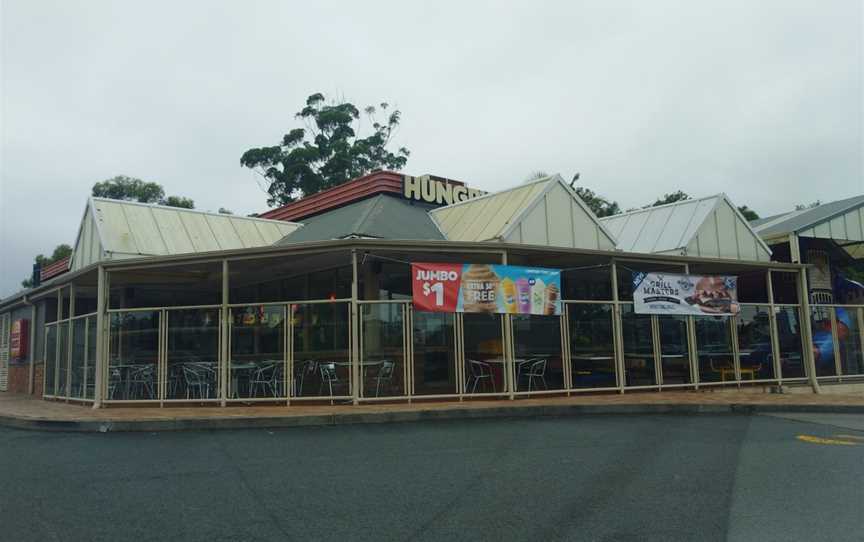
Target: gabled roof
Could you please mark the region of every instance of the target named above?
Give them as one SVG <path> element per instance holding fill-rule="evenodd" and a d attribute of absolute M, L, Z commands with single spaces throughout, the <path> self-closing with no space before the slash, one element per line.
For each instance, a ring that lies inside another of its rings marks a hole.
<path fill-rule="evenodd" d="M 864 207 L 864 195 L 827 203 L 811 208 L 789 212 L 752 222 L 754 229 L 763 239 L 776 238 L 794 233 L 807 236 L 854 240 L 864 239 L 864 234 L 861 230 L 861 219 L 853 217 Z M 836 232 L 832 227 L 829 231 L 821 232 L 814 231 L 821 225 L 834 222 L 838 218 Z M 856 222 L 849 226 L 850 218 Z M 806 231 L 813 229 L 813 233 Z"/>
<path fill-rule="evenodd" d="M 147 256 L 160 256 L 268 246 L 302 226 L 296 223 L 206 212 L 195 210 L 92 197 L 88 201 L 76 240 L 71 269 L 76 270 L 101 260 Z"/>
<path fill-rule="evenodd" d="M 443 235 L 429 216 L 428 211 L 431 206 L 395 197 L 380 194 L 370 198 L 335 209 L 323 214 L 310 217 L 304 220 L 303 227 L 284 237 L 276 244 L 285 245 L 302 242 L 360 237 L 391 239 L 425 239 L 444 240 Z"/>
<path fill-rule="evenodd" d="M 753 230 L 727 196 L 723 193 L 712 196 L 641 209 L 600 219 L 618 240 L 618 248 L 622 251 L 648 253 L 676 253 L 707 257 L 729 258 L 745 260 L 767 260 L 772 252 Z"/>
<path fill-rule="evenodd" d="M 579 197 L 563 180 L 560 175 L 553 175 L 509 189 L 432 210 L 430 215 L 449 241 L 498 241 L 578 248 L 611 249 L 615 247 L 614 238 Z"/>

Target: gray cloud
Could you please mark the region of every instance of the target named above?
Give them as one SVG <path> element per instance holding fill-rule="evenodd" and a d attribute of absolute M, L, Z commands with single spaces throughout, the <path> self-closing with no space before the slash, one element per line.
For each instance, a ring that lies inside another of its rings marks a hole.
<path fill-rule="evenodd" d="M 441 173 L 491 191 L 515 184 L 536 169 L 570 175 L 580 170 L 584 184 L 630 208 L 666 192 L 682 189 L 696 196 L 723 192 L 764 214 L 782 211 L 799 202 L 840 198 L 864 191 L 862 137 L 862 11 L 861 2 L 549 2 L 309 3 L 277 2 L 42 2 L 5 0 L 2 4 L 2 176 L 0 180 L 0 296 L 10 294 L 28 273 L 33 255 L 73 239 L 92 183 L 122 173 L 162 183 L 169 193 L 193 197 L 203 210 L 225 206 L 243 214 L 267 207 L 252 173 L 239 167 L 239 157 L 246 148 L 274 143 L 294 124 L 293 115 L 308 94 L 320 90 L 363 104 L 387 100 L 403 110 L 403 125 L 395 142 L 412 150 L 408 173 Z"/>

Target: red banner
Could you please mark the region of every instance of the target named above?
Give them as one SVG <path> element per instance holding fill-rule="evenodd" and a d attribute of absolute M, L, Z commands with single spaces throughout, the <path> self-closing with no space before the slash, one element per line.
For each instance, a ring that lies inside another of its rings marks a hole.
<path fill-rule="evenodd" d="M 436 312 L 456 312 L 461 284 L 462 264 L 444 264 L 422 263 L 422 264 L 411 264 L 413 302 L 416 310 Z"/>

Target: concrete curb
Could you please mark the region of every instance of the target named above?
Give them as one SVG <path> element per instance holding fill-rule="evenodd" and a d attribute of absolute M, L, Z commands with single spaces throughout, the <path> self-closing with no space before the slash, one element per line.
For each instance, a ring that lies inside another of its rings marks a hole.
<path fill-rule="evenodd" d="M 418 410 L 396 410 L 389 412 L 342 412 L 334 414 L 300 415 L 273 417 L 236 416 L 221 418 L 193 418 L 118 420 L 63 420 L 6 415 L 0 415 L 0 426 L 27 430 L 72 432 L 148 432 L 235 429 L 261 429 L 318 426 L 397 423 L 477 419 L 547 417 L 570 417 L 590 415 L 750 415 L 762 413 L 821 413 L 864 414 L 864 405 L 787 405 L 731 403 L 725 404 L 695 404 L 684 403 L 680 404 L 550 405 L 536 405 Z"/>

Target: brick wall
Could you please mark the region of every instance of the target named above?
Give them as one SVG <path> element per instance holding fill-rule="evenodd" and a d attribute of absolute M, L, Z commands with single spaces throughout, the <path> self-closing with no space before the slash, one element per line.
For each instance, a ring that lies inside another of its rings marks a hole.
<path fill-rule="evenodd" d="M 8 391 L 14 393 L 28 393 L 29 373 L 29 364 L 19 364 L 10 364 L 8 374 Z"/>

